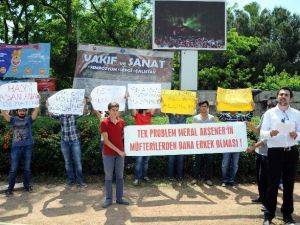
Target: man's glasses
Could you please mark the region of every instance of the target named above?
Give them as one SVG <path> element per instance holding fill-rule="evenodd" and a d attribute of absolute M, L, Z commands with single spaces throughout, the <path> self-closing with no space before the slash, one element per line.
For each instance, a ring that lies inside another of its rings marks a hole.
<path fill-rule="evenodd" d="M 289 120 L 289 118 L 286 112 L 284 110 L 283 112 L 283 116 L 284 116 L 281 120 L 282 123 L 285 123 L 286 120 Z"/>

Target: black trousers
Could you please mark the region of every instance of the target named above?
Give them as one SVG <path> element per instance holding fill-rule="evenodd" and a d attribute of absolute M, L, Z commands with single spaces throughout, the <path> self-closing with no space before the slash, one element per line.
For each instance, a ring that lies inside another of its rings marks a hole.
<path fill-rule="evenodd" d="M 278 187 L 281 175 L 282 173 L 283 187 L 283 202 L 281 210 L 284 216 L 292 214 L 294 210 L 293 197 L 294 183 L 297 169 L 297 165 L 299 154 L 297 146 L 293 146 L 290 151 L 286 151 L 282 148 L 268 148 L 268 185 L 265 205 L 267 210 L 265 213 L 265 217 L 269 219 L 273 219 L 275 215 L 277 200 L 278 191 Z"/>
<path fill-rule="evenodd" d="M 267 163 L 267 156 L 262 155 L 260 154 L 256 154 L 256 174 L 258 189 L 259 197 L 264 205 L 265 205 L 267 189 L 267 181 L 268 183 L 267 176 L 268 178 L 267 171 L 268 171 L 267 168 L 268 164 Z"/>

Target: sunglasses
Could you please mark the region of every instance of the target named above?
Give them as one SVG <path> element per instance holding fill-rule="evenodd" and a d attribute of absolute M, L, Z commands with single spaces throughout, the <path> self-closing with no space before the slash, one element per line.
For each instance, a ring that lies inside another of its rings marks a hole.
<path fill-rule="evenodd" d="M 289 120 L 289 118 L 286 112 L 284 110 L 283 112 L 283 116 L 284 116 L 281 120 L 282 123 L 285 123 L 286 120 Z"/>

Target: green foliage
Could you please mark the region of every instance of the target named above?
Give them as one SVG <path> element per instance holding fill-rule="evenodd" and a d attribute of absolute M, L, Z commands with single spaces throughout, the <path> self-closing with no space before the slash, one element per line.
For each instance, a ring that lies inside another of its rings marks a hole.
<path fill-rule="evenodd" d="M 209 61 L 217 61 L 222 65 L 211 65 L 211 66 L 207 63 L 205 68 L 199 71 L 198 75 L 199 77 L 199 89 L 209 90 L 213 90 L 218 87 L 229 88 L 237 88 L 250 87 L 252 80 L 252 74 L 255 70 L 255 67 L 249 67 L 249 58 L 260 44 L 260 39 L 256 37 L 248 37 L 240 35 L 234 30 L 236 29 L 231 29 L 227 35 L 228 44 L 227 45 L 227 50 L 220 55 L 215 53 L 207 54 L 201 56 L 200 60 Z"/>
<path fill-rule="evenodd" d="M 278 73 L 275 72 L 275 68 L 272 64 L 268 64 L 264 70 L 263 75 L 265 78 L 264 82 L 261 82 L 255 85 L 255 87 L 264 90 L 277 90 L 283 87 L 287 86 L 291 88 L 292 90 L 296 91 L 300 91 L 300 80 L 298 74 L 291 75 L 285 71 Z"/>

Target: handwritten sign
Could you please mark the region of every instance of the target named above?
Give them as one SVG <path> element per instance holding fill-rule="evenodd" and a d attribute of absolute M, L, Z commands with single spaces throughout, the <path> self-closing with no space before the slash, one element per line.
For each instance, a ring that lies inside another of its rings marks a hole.
<path fill-rule="evenodd" d="M 37 83 L 35 82 L 20 82 L 18 83 L 7 83 L 0 86 L 0 109 L 5 110 L 9 110 L 27 108 L 34 108 L 39 106 L 39 95 L 37 89 Z"/>
<path fill-rule="evenodd" d="M 48 110 L 50 113 L 62 115 L 60 114 L 82 115 L 83 114 L 84 104 L 84 94 L 85 90 L 83 89 L 65 89 L 60 91 L 48 98 Z"/>
<path fill-rule="evenodd" d="M 251 88 L 241 89 L 227 89 L 219 88 L 218 86 L 217 93 L 217 110 L 220 111 L 252 111 L 253 109 L 253 104 L 252 106 L 253 100 Z"/>
<path fill-rule="evenodd" d="M 214 153 L 233 152 L 240 152 L 245 150 L 248 146 L 247 141 L 246 124 L 242 122 L 228 122 L 226 123 L 206 123 L 184 124 L 160 125 L 129 126 L 125 127 L 125 149 L 126 155 L 131 156 L 169 155 L 192 154 Z"/>
<path fill-rule="evenodd" d="M 161 85 L 159 84 L 128 84 L 128 92 L 129 96 L 128 101 L 128 108 L 131 109 L 154 109 L 159 108 L 161 107 L 160 103 L 161 97 Z"/>
<path fill-rule="evenodd" d="M 195 114 L 196 108 L 196 92 L 189 91 L 171 90 L 162 90 L 161 93 L 162 99 L 161 108 L 161 112 L 168 113 L 182 114 L 187 115 L 191 115 Z"/>
<path fill-rule="evenodd" d="M 108 104 L 111 102 L 115 102 L 119 103 L 119 108 L 120 112 L 125 110 L 125 105 L 126 101 L 125 97 L 126 93 L 126 86 L 116 86 L 110 85 L 112 86 L 107 85 L 99 86 L 93 89 L 91 93 L 92 102 L 93 108 L 99 111 L 107 111 L 108 109 Z"/>

